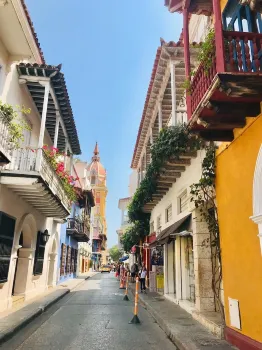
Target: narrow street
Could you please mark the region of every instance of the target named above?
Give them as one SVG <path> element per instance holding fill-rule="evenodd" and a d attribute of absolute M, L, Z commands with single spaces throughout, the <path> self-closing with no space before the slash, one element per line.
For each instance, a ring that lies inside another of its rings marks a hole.
<path fill-rule="evenodd" d="M 112 273 L 110 274 L 98 274 L 92 278 L 86 281 L 75 290 L 56 304 L 21 331 L 12 339 L 2 345 L 1 349 L 20 350 L 30 350 L 34 349 L 41 350 L 87 349 L 98 350 L 102 349 L 113 350 L 128 350 L 139 349 L 154 350 L 158 349 L 175 350 L 176 348 L 170 341 L 144 308 L 139 307 L 139 317 L 141 321 L 141 325 L 132 325 L 128 323 L 132 319 L 133 305 L 133 300 L 128 301 L 123 301 L 123 291 L 119 289 L 118 282 Z"/>

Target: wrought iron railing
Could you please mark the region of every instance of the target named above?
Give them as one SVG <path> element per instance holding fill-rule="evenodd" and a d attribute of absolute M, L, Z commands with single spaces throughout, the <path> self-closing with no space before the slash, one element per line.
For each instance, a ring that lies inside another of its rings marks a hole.
<path fill-rule="evenodd" d="M 85 234 L 88 238 L 90 235 L 90 229 L 88 229 L 84 221 L 79 220 L 76 218 L 68 218 L 67 221 L 67 230 L 74 232 L 76 232 L 80 234 Z"/>

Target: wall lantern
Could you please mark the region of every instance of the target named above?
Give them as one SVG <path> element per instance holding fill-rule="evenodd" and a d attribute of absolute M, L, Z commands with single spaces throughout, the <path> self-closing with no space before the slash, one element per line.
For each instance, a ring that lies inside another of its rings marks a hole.
<path fill-rule="evenodd" d="M 48 241 L 50 236 L 48 232 L 48 230 L 46 230 L 42 233 L 41 234 L 41 238 L 44 244 L 46 244 Z"/>

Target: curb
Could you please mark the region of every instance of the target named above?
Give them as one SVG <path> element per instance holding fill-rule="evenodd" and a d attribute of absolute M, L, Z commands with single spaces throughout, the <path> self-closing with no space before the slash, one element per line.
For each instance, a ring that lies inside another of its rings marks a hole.
<path fill-rule="evenodd" d="M 21 319 L 12 326 L 4 331 L 0 333 L 0 345 L 2 344 L 11 338 L 20 330 L 30 323 L 37 317 L 39 316 L 55 303 L 61 299 L 67 294 L 71 291 L 67 289 L 62 291 L 62 293 L 54 298 L 49 302 L 44 303 L 43 305 L 39 306 L 28 315 Z"/>
<path fill-rule="evenodd" d="M 4 331 L 0 332 L 0 345 L 2 344 L 14 336 L 18 331 L 22 329 L 27 325 L 32 322 L 35 318 L 39 316 L 61 299 L 66 295 L 74 291 L 74 289 L 82 284 L 87 280 L 96 275 L 91 275 L 93 276 L 88 276 L 81 282 L 71 289 L 58 289 L 52 293 L 55 293 L 59 291 L 58 295 L 56 295 L 50 300 L 48 300 L 41 305 L 35 308 L 33 311 L 23 318 L 21 318 L 10 327 Z M 50 297 L 50 295 L 47 295 L 46 298 Z"/>

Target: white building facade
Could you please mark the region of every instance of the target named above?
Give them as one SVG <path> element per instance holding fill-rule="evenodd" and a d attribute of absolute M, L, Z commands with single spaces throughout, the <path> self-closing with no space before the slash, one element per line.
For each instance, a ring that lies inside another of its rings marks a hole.
<path fill-rule="evenodd" d="M 166 298 L 178 304 L 220 337 L 222 334 L 222 329 L 214 300 L 214 294 L 212 290 L 212 266 L 210 240 L 210 235 L 206 224 L 200 214 L 191 201 L 190 186 L 199 182 L 202 172 L 202 162 L 205 156 L 205 150 L 191 152 L 169 162 L 164 171 L 166 175 L 158 183 L 158 189 L 151 202 L 146 203 L 143 210 L 150 214 L 150 234 L 146 242 L 146 246 L 150 243 L 144 255 L 148 268 L 153 269 L 147 255 L 154 249 L 158 249 L 163 252 L 164 294 Z M 183 50 L 183 39 L 182 35 L 178 43 L 171 42 L 166 44 L 163 40 L 158 49 L 142 118 L 137 138 L 131 166 L 138 174 L 138 186 L 144 178 L 151 160 L 150 153 L 150 148 L 157 138 L 161 129 L 180 124 L 187 123 L 186 102 L 183 84 L 185 77 Z M 192 46 L 190 49 L 193 60 L 197 55 L 197 49 Z M 192 39 L 201 36 L 193 24 L 191 30 L 196 32 L 195 36 L 191 35 Z M 212 320 L 206 318 L 206 313 L 210 313 Z"/>
<path fill-rule="evenodd" d="M 22 120 L 29 126 L 24 131 L 24 136 L 20 141 L 19 146 L 14 147 L 10 133 L 6 123 L 6 110 L 1 110 L 0 120 L 1 136 L 0 213 L 0 311 L 10 308 L 14 302 L 19 299 L 27 300 L 45 291 L 48 287 L 56 284 L 57 278 L 57 252 L 59 248 L 59 241 L 60 225 L 70 213 L 71 203 L 67 193 L 44 151 L 43 146 L 56 148 L 65 153 L 64 160 L 66 167 L 70 172 L 73 154 L 80 154 L 78 139 L 64 77 L 61 71 L 61 66 L 56 67 L 46 65 L 35 33 L 24 2 L 20 0 L 6 0 L 0 8 L 0 66 L 0 98 L 2 102 L 15 106 L 24 106 L 32 111 L 28 115 L 18 112 L 18 124 Z"/>

